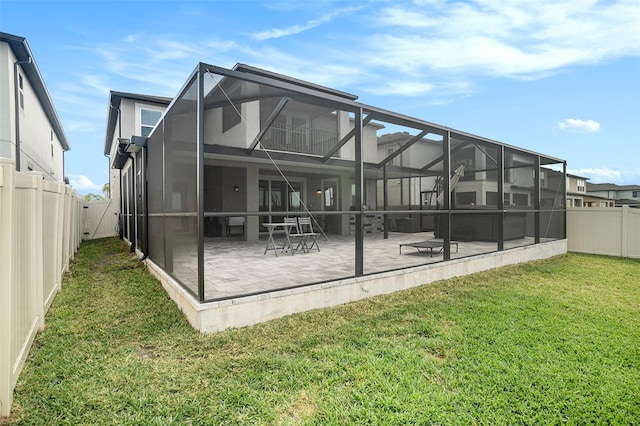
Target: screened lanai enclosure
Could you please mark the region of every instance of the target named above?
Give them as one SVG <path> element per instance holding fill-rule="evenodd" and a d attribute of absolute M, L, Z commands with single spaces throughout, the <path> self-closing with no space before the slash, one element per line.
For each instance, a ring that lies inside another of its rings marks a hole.
<path fill-rule="evenodd" d="M 128 176 L 125 237 L 199 301 L 218 301 L 358 277 L 537 244 L 565 238 L 565 183 L 566 165 L 564 161 L 357 102 L 353 95 L 244 65 L 229 69 L 200 63 L 148 137 L 135 139 L 142 148 L 136 155 L 137 172 Z M 310 218 L 312 236 L 300 237 L 296 228 L 282 225 L 287 218 Z"/>

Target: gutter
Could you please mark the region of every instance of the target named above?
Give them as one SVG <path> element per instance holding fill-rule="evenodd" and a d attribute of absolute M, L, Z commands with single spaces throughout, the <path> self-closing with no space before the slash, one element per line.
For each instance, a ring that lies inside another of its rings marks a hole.
<path fill-rule="evenodd" d="M 15 126 L 16 148 L 16 171 L 21 171 L 20 152 L 20 142 L 21 138 L 20 131 L 20 106 L 19 77 L 19 73 L 18 66 L 24 64 L 32 64 L 32 59 L 30 55 L 26 60 L 21 61 L 17 59 L 14 63 L 14 89 L 15 111 Z"/>

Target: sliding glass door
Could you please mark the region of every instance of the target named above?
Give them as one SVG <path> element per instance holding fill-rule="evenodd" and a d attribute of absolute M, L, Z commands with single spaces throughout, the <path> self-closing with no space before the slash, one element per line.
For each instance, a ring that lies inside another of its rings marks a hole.
<path fill-rule="evenodd" d="M 260 224 L 267 222 L 282 222 L 282 217 L 284 212 L 301 212 L 303 208 L 301 197 L 302 191 L 302 182 L 298 181 L 290 181 L 289 184 L 283 180 L 261 179 L 259 182 L 259 212 L 280 213 L 279 214 L 260 217 Z M 261 226 L 260 231 L 262 232 L 266 230 Z"/>

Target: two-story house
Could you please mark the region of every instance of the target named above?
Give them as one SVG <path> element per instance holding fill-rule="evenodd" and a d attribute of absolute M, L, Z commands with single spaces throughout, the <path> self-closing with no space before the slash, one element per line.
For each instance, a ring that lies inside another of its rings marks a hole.
<path fill-rule="evenodd" d="M 140 146 L 135 145 L 135 137 L 146 138 L 160 119 L 164 111 L 171 102 L 171 98 L 138 94 L 111 91 L 109 96 L 104 154 L 110 159 L 109 181 L 110 199 L 115 200 L 120 204 L 120 212 L 119 225 L 120 235 L 133 243 L 135 249 L 136 208 L 142 209 L 141 204 L 135 200 L 142 200 L 142 192 L 136 193 L 136 188 L 142 188 L 140 180 L 142 175 L 141 170 L 145 165 Z M 136 177 L 138 181 L 137 187 L 135 183 Z"/>
<path fill-rule="evenodd" d="M 15 161 L 16 171 L 38 171 L 43 173 L 45 179 L 52 181 L 64 181 L 64 154 L 70 147 L 54 106 L 27 40 L 23 37 L 0 32 L 0 156 Z"/>
<path fill-rule="evenodd" d="M 640 185 L 618 185 L 609 183 L 597 184 L 587 183 L 587 194 L 591 196 L 602 197 L 611 200 L 615 200 L 615 207 L 624 205 L 632 207 L 640 208 Z"/>

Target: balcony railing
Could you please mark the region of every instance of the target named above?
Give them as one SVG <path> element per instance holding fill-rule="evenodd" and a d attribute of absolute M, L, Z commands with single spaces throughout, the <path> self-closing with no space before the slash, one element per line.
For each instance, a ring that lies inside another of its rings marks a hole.
<path fill-rule="evenodd" d="M 261 142 L 263 148 L 277 150 L 324 156 L 337 143 L 337 137 L 336 133 L 305 127 L 294 126 L 275 122 L 263 137 Z M 338 151 L 334 156 L 340 156 Z"/>

